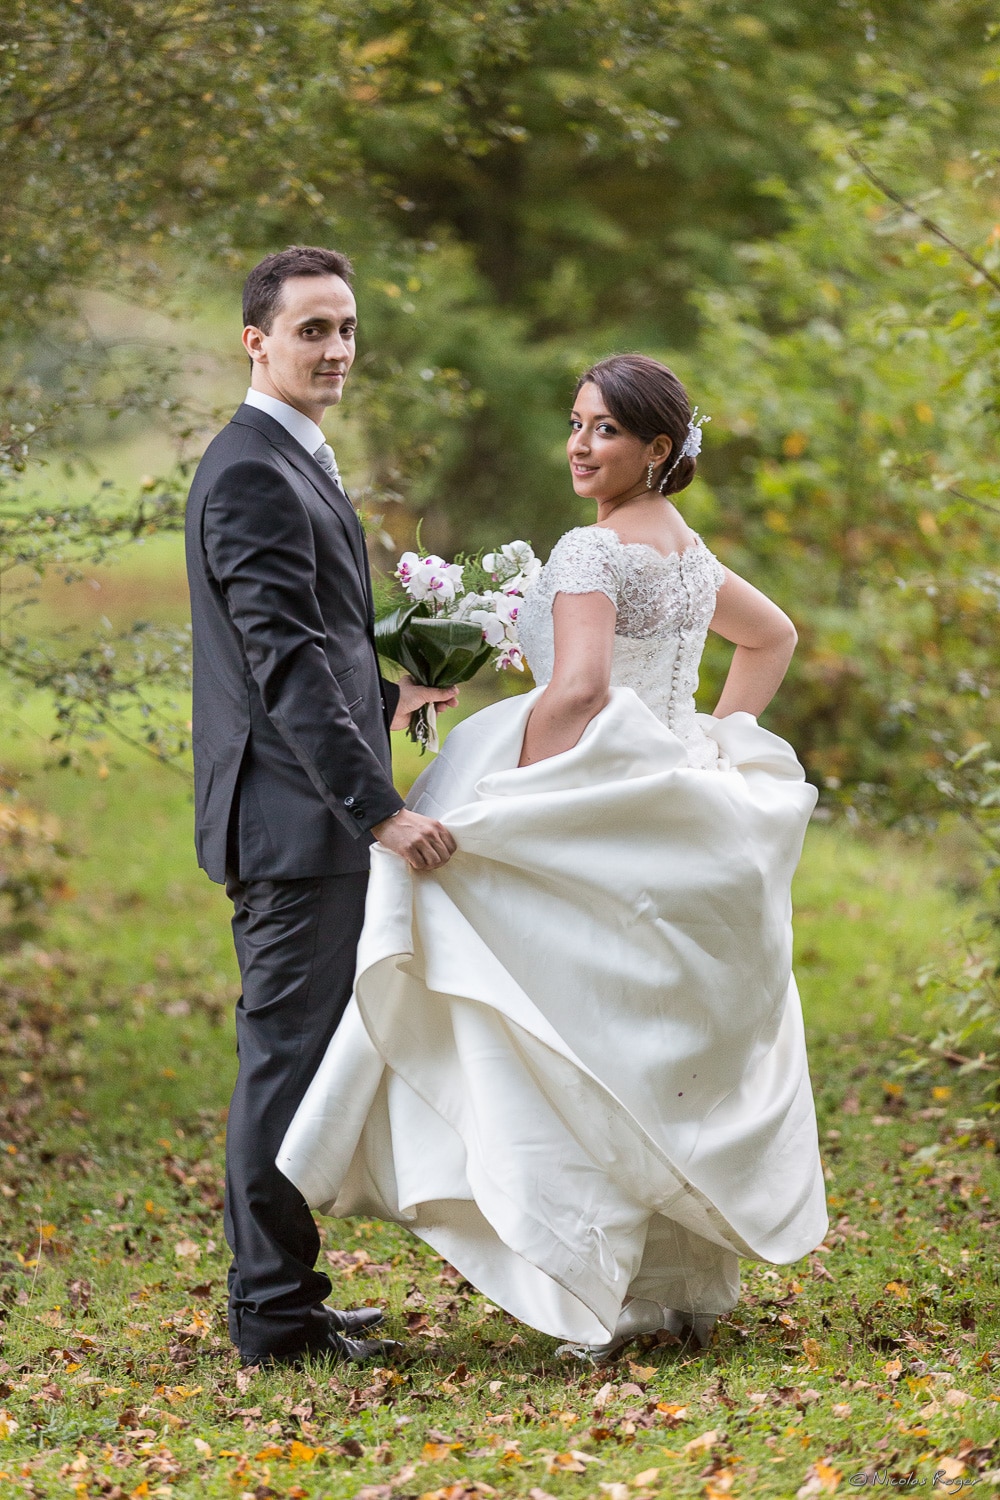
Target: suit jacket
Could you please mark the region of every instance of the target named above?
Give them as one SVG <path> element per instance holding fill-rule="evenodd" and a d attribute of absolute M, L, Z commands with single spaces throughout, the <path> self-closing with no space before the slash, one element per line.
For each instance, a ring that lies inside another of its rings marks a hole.
<path fill-rule="evenodd" d="M 360 871 L 369 867 L 370 828 L 404 805 L 392 784 L 388 728 L 399 690 L 381 678 L 374 641 L 374 612 L 366 551 L 358 517 L 341 488 L 279 423 L 258 409 L 242 404 L 229 424 L 210 444 L 195 473 L 186 512 L 186 551 L 192 610 L 194 669 L 193 718 L 196 836 L 199 862 L 213 880 L 223 881 L 228 871 L 246 879 L 292 879 Z"/>

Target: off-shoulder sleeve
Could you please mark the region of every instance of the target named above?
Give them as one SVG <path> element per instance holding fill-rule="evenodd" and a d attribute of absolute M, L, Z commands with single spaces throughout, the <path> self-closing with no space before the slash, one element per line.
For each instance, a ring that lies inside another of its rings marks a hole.
<path fill-rule="evenodd" d="M 552 597 L 559 593 L 580 594 L 598 592 L 605 594 L 617 608 L 622 581 L 621 547 L 616 538 L 605 531 L 592 527 L 581 527 L 567 532 L 557 543 L 551 554 L 546 568 L 547 580 Z"/>

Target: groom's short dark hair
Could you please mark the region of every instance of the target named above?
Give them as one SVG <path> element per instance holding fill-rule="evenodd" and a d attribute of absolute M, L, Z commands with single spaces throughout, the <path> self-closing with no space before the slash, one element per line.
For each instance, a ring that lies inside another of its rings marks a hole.
<path fill-rule="evenodd" d="M 291 246 L 284 250 L 268 255 L 251 270 L 244 284 L 242 301 L 244 326 L 255 327 L 269 334 L 279 305 L 284 282 L 293 277 L 335 275 L 349 282 L 353 273 L 351 261 L 341 252 L 318 247 Z"/>

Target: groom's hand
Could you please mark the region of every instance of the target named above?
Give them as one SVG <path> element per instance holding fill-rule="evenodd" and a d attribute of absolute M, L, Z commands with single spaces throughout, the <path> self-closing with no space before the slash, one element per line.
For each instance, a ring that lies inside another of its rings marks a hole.
<path fill-rule="evenodd" d="M 379 843 L 403 857 L 415 871 L 434 870 L 445 864 L 455 851 L 456 843 L 448 829 L 438 821 L 403 808 L 398 814 L 374 826 L 371 831 Z"/>
<path fill-rule="evenodd" d="M 390 728 L 394 730 L 404 729 L 408 727 L 411 714 L 426 704 L 433 703 L 439 711 L 455 707 L 458 702 L 458 688 L 453 686 L 432 687 L 415 683 L 407 673 L 398 680 L 399 700 Z"/>

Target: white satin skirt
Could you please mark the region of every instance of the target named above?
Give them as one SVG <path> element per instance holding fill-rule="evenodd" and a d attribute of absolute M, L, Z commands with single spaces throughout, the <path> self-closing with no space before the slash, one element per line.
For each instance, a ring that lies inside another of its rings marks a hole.
<path fill-rule="evenodd" d="M 277 1164 L 321 1213 L 375 1217 L 404 1224 L 458 1268 L 484 1295 L 532 1327 L 569 1341 L 606 1342 L 629 1294 L 689 1313 L 726 1313 L 739 1297 L 739 1257 L 789 1264 L 817 1246 L 828 1224 L 799 1001 L 792 972 L 790 885 L 815 795 L 790 747 L 746 714 L 697 721 L 721 749 L 719 770 L 691 769 L 683 743 L 628 688 L 616 688 L 574 749 L 531 767 L 517 768 L 526 719 L 539 691 L 500 702 L 458 725 L 413 789 L 408 805 L 447 824 L 459 849 L 442 870 L 416 876 L 400 858 L 376 846 L 354 997 L 283 1142 Z"/>

